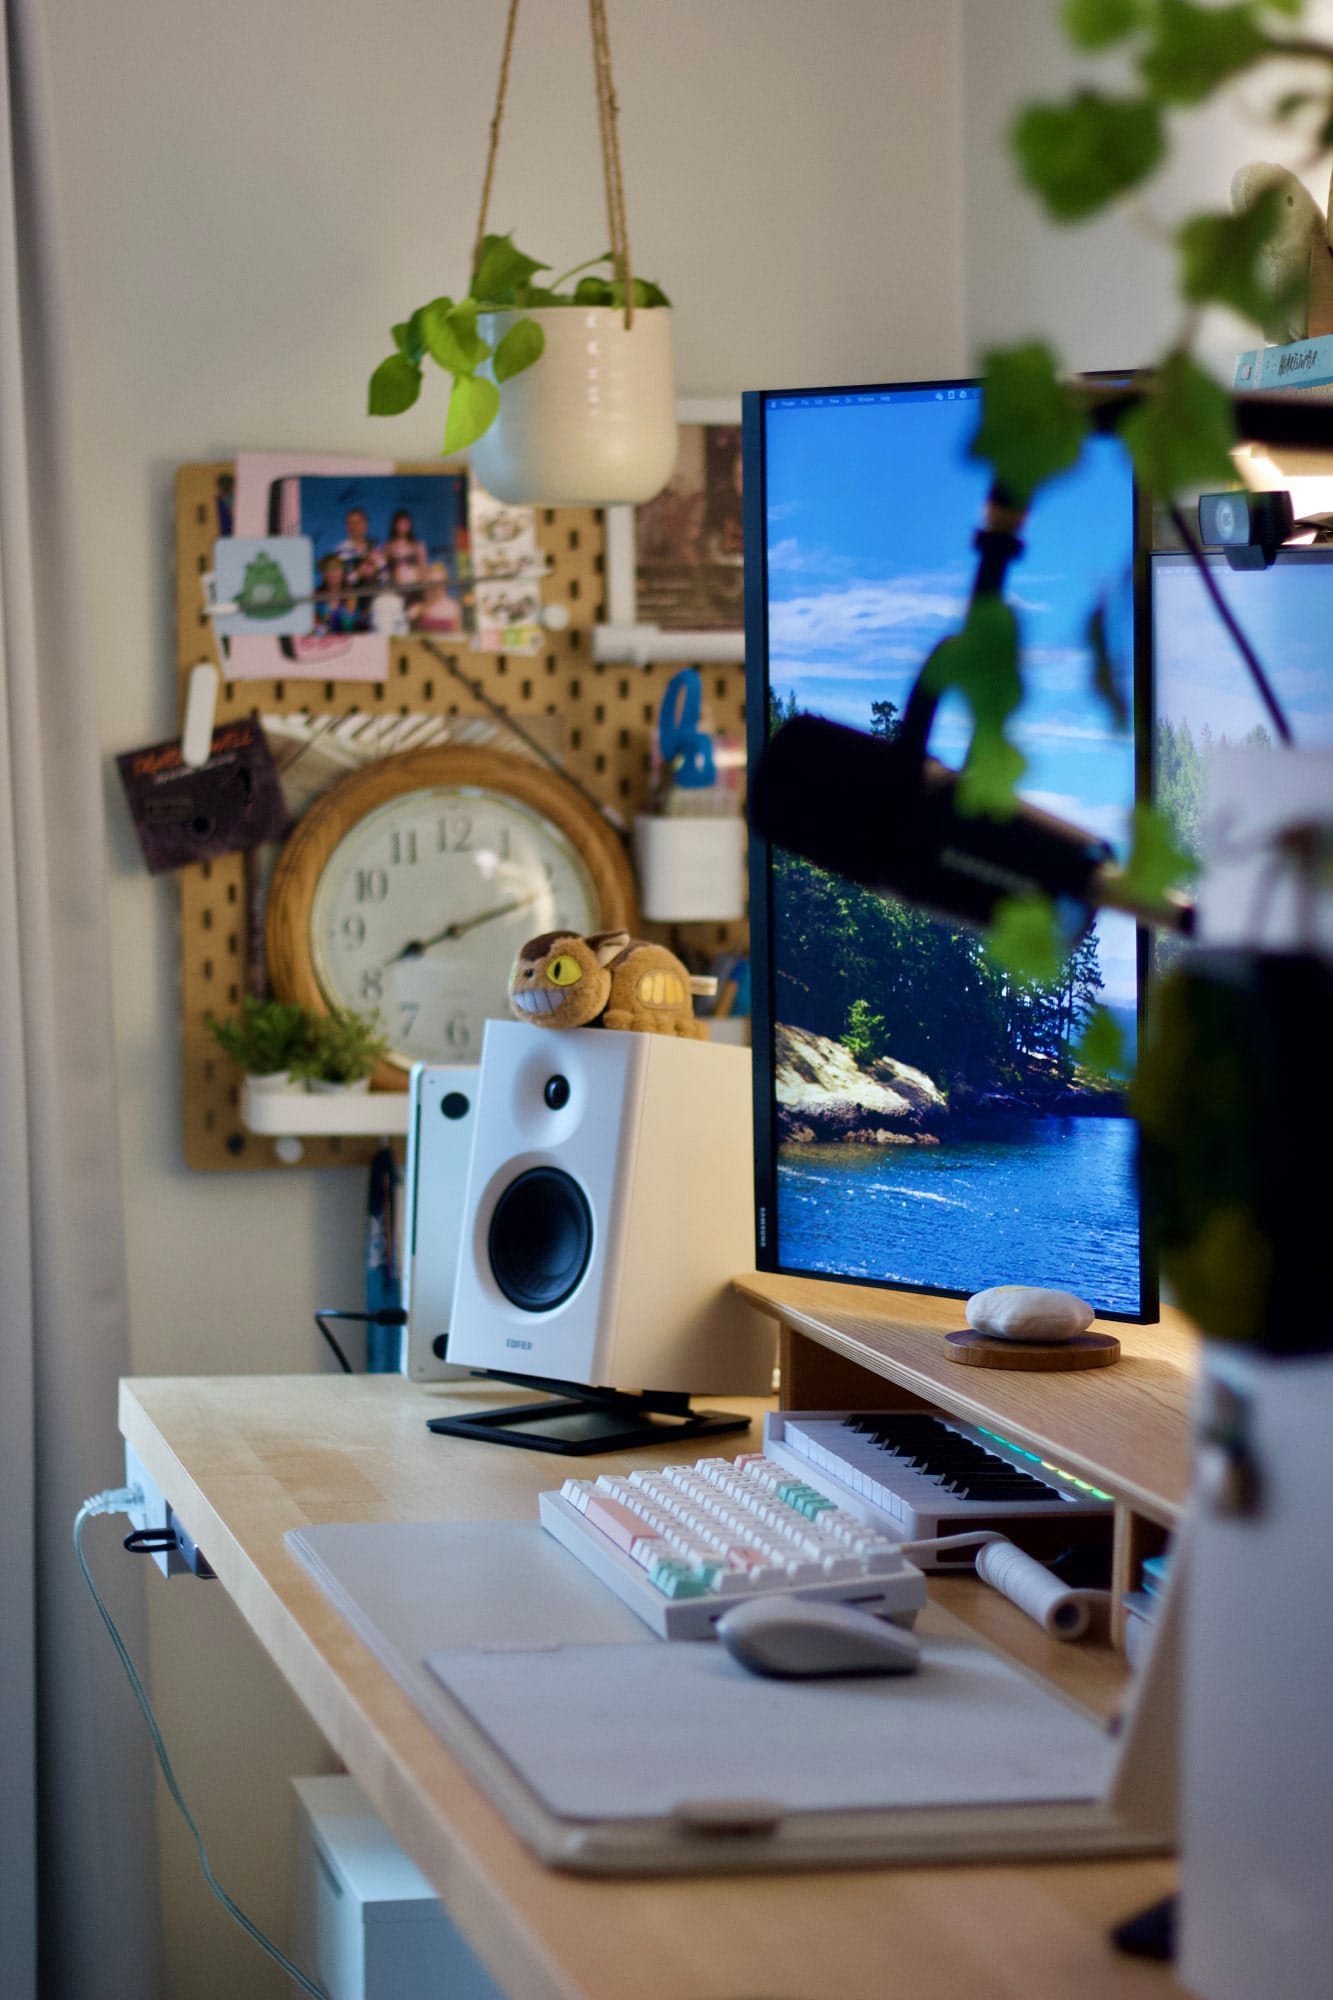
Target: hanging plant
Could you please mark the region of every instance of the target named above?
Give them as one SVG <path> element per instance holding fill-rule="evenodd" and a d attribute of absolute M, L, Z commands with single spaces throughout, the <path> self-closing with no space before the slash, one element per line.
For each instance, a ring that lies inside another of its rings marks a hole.
<path fill-rule="evenodd" d="M 467 298 L 456 301 L 441 295 L 391 328 L 395 351 L 375 369 L 369 384 L 369 414 L 387 416 L 399 415 L 417 402 L 423 385 L 423 362 L 434 361 L 452 380 L 443 447 L 447 455 L 467 450 L 491 427 L 501 407 L 500 385 L 532 366 L 546 349 L 546 333 L 532 310 L 552 308 L 608 308 L 623 314 L 627 295 L 626 281 L 616 275 L 615 253 L 608 251 L 571 269 L 548 286 L 537 281 L 537 274 L 553 268 L 519 251 L 510 235 L 485 235 Z M 669 298 L 658 284 L 635 276 L 630 285 L 635 308 L 670 307 Z M 478 331 L 479 316 L 514 315 L 494 347 Z M 594 267 L 606 267 L 606 275 L 592 275 Z"/>
<path fill-rule="evenodd" d="M 541 277 L 553 267 L 520 251 L 510 235 L 487 234 L 486 221 L 500 134 L 518 6 L 511 0 L 481 201 L 470 285 L 465 298 L 437 297 L 392 327 L 394 350 L 372 373 L 369 388 L 370 415 L 396 416 L 417 403 L 428 358 L 452 379 L 443 444 L 446 455 L 471 450 L 473 470 L 494 497 L 512 504 L 641 504 L 661 490 L 674 466 L 677 444 L 670 339 L 670 302 L 660 286 L 632 272 L 604 0 L 590 0 L 599 125 L 611 247 L 546 284 Z"/>

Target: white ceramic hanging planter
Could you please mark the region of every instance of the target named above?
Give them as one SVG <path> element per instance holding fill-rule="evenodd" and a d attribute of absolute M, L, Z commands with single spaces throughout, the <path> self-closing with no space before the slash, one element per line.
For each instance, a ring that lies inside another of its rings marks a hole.
<path fill-rule="evenodd" d="M 473 474 L 489 493 L 508 504 L 597 506 L 644 503 L 662 490 L 674 470 L 677 448 L 670 309 L 665 307 L 638 308 L 628 329 L 620 308 L 563 306 L 481 315 L 477 330 L 494 349 L 516 321 L 531 317 L 544 331 L 545 350 L 532 366 L 502 384 L 499 415 L 469 452 Z"/>

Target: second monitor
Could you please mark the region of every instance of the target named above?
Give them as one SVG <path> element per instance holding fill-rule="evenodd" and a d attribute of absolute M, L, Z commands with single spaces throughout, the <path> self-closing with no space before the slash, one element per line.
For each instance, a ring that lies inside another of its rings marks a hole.
<path fill-rule="evenodd" d="M 1060 977 L 1035 988 L 1008 980 L 975 933 L 826 874 L 807 861 L 758 842 L 752 901 L 759 1260 L 763 1268 L 964 1294 L 1009 1281 L 1079 1290 L 1100 1312 L 1134 1318 L 1153 1312 L 1136 1181 L 1136 1130 L 1120 1091 L 1079 1066 L 1078 1034 L 1097 1003 L 1111 1010 L 1131 1062 L 1137 1037 L 1141 945 L 1130 918 L 1103 913 Z M 968 451 L 981 408 L 976 384 L 951 382 L 756 395 L 745 398 L 749 706 L 752 758 L 777 722 L 808 712 L 891 738 L 926 657 L 964 618 L 989 473 Z M 1115 440 L 1092 441 L 1076 468 L 1040 493 L 1009 579 L 1028 671 L 1013 734 L 1026 760 L 1022 796 L 1123 849 L 1136 787 L 1136 743 L 1093 691 L 1087 623 L 1100 606 L 1141 726 L 1146 719 L 1134 487 L 1128 456 Z M 962 763 L 970 726 L 957 697 L 942 704 L 929 747 L 946 765 Z"/>

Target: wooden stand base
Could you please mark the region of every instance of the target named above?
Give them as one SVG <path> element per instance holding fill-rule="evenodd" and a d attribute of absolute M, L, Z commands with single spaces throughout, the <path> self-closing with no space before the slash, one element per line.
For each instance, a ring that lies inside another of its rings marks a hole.
<path fill-rule="evenodd" d="M 1053 1372 L 1110 1366 L 1119 1360 L 1122 1347 L 1115 1336 L 1087 1332 L 1059 1342 L 1020 1342 L 995 1338 L 967 1329 L 945 1335 L 945 1349 L 948 1359 L 959 1364 L 983 1368 Z"/>

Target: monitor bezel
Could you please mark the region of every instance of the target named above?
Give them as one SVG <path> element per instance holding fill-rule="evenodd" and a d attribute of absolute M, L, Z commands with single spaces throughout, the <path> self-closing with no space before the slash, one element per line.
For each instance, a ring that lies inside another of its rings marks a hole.
<path fill-rule="evenodd" d="M 775 1021 L 771 868 L 768 864 L 769 843 L 750 826 L 748 844 L 752 986 L 751 1009 L 755 1185 L 755 1252 L 758 1271 L 929 1297 L 967 1299 L 968 1291 L 897 1278 L 879 1278 L 800 1267 L 779 1261 L 773 1036 Z M 877 396 L 914 391 L 979 390 L 981 378 L 957 376 L 881 383 L 747 391 L 742 397 L 742 501 L 744 549 L 747 765 L 753 770 L 765 744 L 769 712 L 768 577 L 766 518 L 766 413 L 770 404 L 790 399 Z M 1133 686 L 1135 801 L 1148 803 L 1152 797 L 1153 660 L 1149 560 L 1152 535 L 1151 507 L 1136 481 L 1133 491 L 1132 591 L 1134 618 Z M 1097 1319 L 1129 1324 L 1154 1323 L 1159 1317 L 1158 1263 L 1141 1186 L 1138 1190 L 1139 1248 L 1139 1309 L 1133 1312 L 1098 1307 Z M 1137 984 L 1136 1021 L 1137 1046 L 1142 1048 L 1151 954 L 1151 937 L 1141 924 L 1136 935 Z"/>

